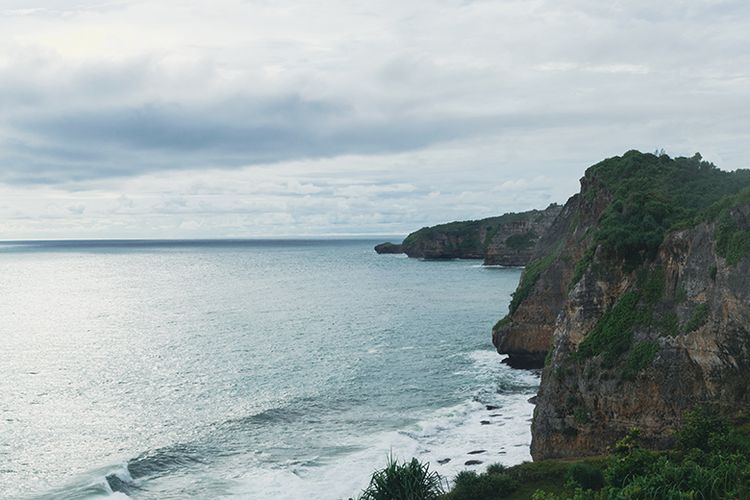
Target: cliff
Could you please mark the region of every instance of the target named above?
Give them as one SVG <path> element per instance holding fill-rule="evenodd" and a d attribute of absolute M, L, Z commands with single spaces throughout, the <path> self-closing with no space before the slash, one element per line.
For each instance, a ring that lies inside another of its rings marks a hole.
<path fill-rule="evenodd" d="M 561 209 L 560 205 L 552 204 L 544 210 L 535 210 L 519 213 L 512 213 L 480 220 L 454 222 L 423 228 L 407 236 L 401 246 L 404 253 L 411 257 L 430 259 L 450 259 L 454 258 L 483 259 L 485 264 L 492 265 L 523 266 L 528 262 L 539 239 L 548 229 Z"/>
<path fill-rule="evenodd" d="M 632 151 L 590 167 L 581 181 L 581 192 L 569 200 L 547 234 L 541 239 L 514 295 L 509 314 L 494 327 L 493 343 L 517 365 L 545 364 L 532 427 L 532 456 L 537 459 L 601 454 L 633 427 L 640 429 L 644 444 L 658 448 L 670 445 L 686 411 L 701 403 L 711 403 L 729 418 L 738 417 L 750 408 L 750 392 L 746 381 L 750 371 L 750 171 L 724 172 L 696 157 L 675 159 Z"/>
<path fill-rule="evenodd" d="M 385 242 L 375 246 L 374 249 L 378 254 L 399 254 L 403 253 L 402 245 L 389 242 Z"/>

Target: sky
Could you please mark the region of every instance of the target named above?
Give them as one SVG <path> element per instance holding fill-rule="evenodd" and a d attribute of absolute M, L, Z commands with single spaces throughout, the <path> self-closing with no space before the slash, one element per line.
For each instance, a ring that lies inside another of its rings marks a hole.
<path fill-rule="evenodd" d="M 115 238 L 214 238 L 402 235 L 426 225 L 544 207 L 572 196 L 586 167 L 634 148 L 690 157 L 696 151 L 725 170 L 750 167 L 750 2 L 730 0 L 650 1 L 552 0 L 211 0 L 0 0 L 0 239 Z"/>

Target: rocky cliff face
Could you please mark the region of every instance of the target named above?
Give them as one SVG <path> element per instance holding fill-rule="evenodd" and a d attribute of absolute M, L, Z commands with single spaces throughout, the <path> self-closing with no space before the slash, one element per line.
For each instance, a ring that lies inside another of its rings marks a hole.
<path fill-rule="evenodd" d="M 378 254 L 399 254 L 403 253 L 402 245 L 389 242 L 385 242 L 375 246 L 374 249 Z"/>
<path fill-rule="evenodd" d="M 550 226 L 562 207 L 554 204 L 543 210 L 535 210 L 519 213 L 511 213 L 496 217 L 474 221 L 453 222 L 436 226 L 423 228 L 406 237 L 401 247 L 408 256 L 429 259 L 450 259 L 455 258 L 484 259 L 485 264 L 516 266 L 525 265 L 531 257 L 537 242 Z"/>
<path fill-rule="evenodd" d="M 522 217 L 509 217 L 505 220 L 498 220 L 496 226 L 488 229 L 485 238 L 484 265 L 525 266 L 532 258 L 536 245 L 542 236 L 546 234 L 562 209 L 558 204 L 552 204 L 544 210 L 521 213 Z"/>
<path fill-rule="evenodd" d="M 520 365 L 538 363 L 547 354 L 532 429 L 532 455 L 534 459 L 601 454 L 632 428 L 639 428 L 643 442 L 654 447 L 668 446 L 685 412 L 698 404 L 711 403 L 731 418 L 739 416 L 750 409 L 750 247 L 750 189 L 732 195 L 750 184 L 748 173 L 728 174 L 697 160 L 680 162 L 632 152 L 600 169 L 593 166 L 582 180 L 581 193 L 571 198 L 539 246 L 524 273 L 508 316 L 494 328 L 493 340 L 498 349 Z M 649 186 L 649 178 L 636 182 L 635 175 L 645 171 L 660 176 L 661 168 L 670 169 L 659 181 L 679 192 L 662 204 L 652 202 L 663 192 Z M 696 175 L 707 182 L 683 190 L 675 179 L 691 182 Z"/>

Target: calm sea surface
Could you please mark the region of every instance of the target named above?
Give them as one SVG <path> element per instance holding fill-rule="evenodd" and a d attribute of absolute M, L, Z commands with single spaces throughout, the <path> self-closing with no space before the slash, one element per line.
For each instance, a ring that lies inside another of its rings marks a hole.
<path fill-rule="evenodd" d="M 389 453 L 401 458 L 420 457 L 450 479 L 470 458 L 483 461 L 476 471 L 493 462 L 514 463 L 528 459 L 530 403 L 539 381 L 535 373 L 508 369 L 491 347 L 490 328 L 504 314 L 521 272 L 516 269 L 484 268 L 476 261 L 427 262 L 393 255 L 375 255 L 370 241 L 235 242 L 91 242 L 0 244 L 0 498 L 68 498 L 129 497 L 137 499 L 216 498 L 335 499 L 357 494 L 366 484 L 373 469 L 383 466 Z"/>

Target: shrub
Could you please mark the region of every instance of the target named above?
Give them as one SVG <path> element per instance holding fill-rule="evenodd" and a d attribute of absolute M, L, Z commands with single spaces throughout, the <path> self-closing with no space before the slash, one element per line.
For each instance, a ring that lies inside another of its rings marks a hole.
<path fill-rule="evenodd" d="M 532 231 L 525 232 L 527 233 L 514 234 L 505 239 L 505 243 L 508 247 L 514 250 L 518 251 L 530 249 L 534 244 L 537 238 L 537 234 Z"/>
<path fill-rule="evenodd" d="M 487 467 L 487 473 L 490 474 L 499 474 L 504 472 L 508 469 L 505 466 L 499 463 L 494 463 L 496 464 L 492 464 Z"/>
<path fill-rule="evenodd" d="M 591 490 L 600 490 L 604 485 L 604 476 L 602 471 L 600 468 L 590 464 L 584 463 L 575 463 L 569 469 L 566 478 L 566 482 L 574 487 L 578 487 Z"/>
<path fill-rule="evenodd" d="M 698 305 L 694 310 L 689 320 L 685 326 L 685 333 L 689 333 L 696 330 L 702 326 L 707 322 L 709 315 L 710 310 L 708 304 L 703 303 Z"/>
<path fill-rule="evenodd" d="M 542 273 L 546 271 L 553 263 L 557 257 L 556 252 L 527 265 L 522 275 L 521 280 L 516 290 L 513 294 L 509 307 L 509 313 L 511 314 L 516 311 L 519 306 L 531 292 Z"/>
<path fill-rule="evenodd" d="M 750 231 L 740 228 L 727 211 L 719 220 L 716 232 L 716 253 L 726 259 L 728 265 L 733 265 L 746 256 L 750 255 Z"/>
<path fill-rule="evenodd" d="M 631 350 L 628 356 L 623 373 L 624 378 L 628 379 L 632 379 L 641 371 L 650 365 L 658 352 L 659 346 L 655 341 L 643 341 L 637 343 Z"/>
<path fill-rule="evenodd" d="M 729 423 L 714 409 L 707 406 L 701 406 L 687 413 L 682 428 L 678 431 L 676 436 L 679 444 L 682 449 L 691 449 L 695 448 L 704 451 L 708 451 L 711 444 L 717 439 L 728 434 L 729 430 Z"/>
<path fill-rule="evenodd" d="M 519 486 L 518 482 L 505 473 L 494 473 L 489 471 L 478 475 L 472 471 L 462 471 L 456 476 L 453 489 L 445 498 L 452 500 L 490 500 L 504 498 L 512 494 Z"/>
<path fill-rule="evenodd" d="M 723 172 L 697 155 L 690 158 L 670 158 L 666 155 L 643 154 L 637 151 L 629 151 L 625 155 L 604 160 L 588 169 L 585 176 L 594 184 L 601 185 L 612 200 L 602 217 L 595 238 L 605 255 L 622 260 L 628 268 L 632 268 L 654 256 L 666 233 L 673 229 L 693 225 L 705 211 L 719 212 L 722 208 L 712 208 L 723 198 L 734 196 L 742 200 L 737 193 L 750 184 L 750 171 Z"/>
<path fill-rule="evenodd" d="M 590 418 L 588 413 L 584 406 L 579 406 L 575 408 L 573 416 L 576 423 L 580 425 L 584 425 L 590 423 Z"/>
<path fill-rule="evenodd" d="M 640 297 L 635 291 L 629 291 L 622 295 L 619 301 L 603 315 L 594 328 L 579 346 L 578 355 L 583 358 L 591 357 L 600 353 L 604 354 L 604 364 L 611 365 L 623 353 L 629 348 L 632 340 L 632 330 L 638 323 L 641 317 L 641 311 L 637 308 Z"/>
<path fill-rule="evenodd" d="M 429 470 L 429 464 L 420 462 L 415 458 L 408 462 L 400 463 L 389 456 L 386 468 L 375 472 L 372 476 L 369 486 L 362 493 L 359 500 L 431 500 L 439 498 L 444 492 L 444 481 L 437 472 Z"/>

